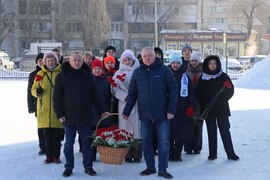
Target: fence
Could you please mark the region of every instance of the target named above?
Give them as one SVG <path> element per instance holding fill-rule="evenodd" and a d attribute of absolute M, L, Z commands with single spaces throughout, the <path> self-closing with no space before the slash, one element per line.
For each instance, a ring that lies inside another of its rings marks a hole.
<path fill-rule="evenodd" d="M 26 55 L 19 61 L 14 63 L 11 61 L 14 65 L 14 69 L 12 68 L 7 68 L 7 66 L 4 66 L 0 64 L 0 79 L 9 79 L 16 78 L 14 79 L 23 78 L 28 78 L 30 72 L 34 70 L 35 70 L 36 65 L 35 60 L 36 55 Z M 235 59 L 229 59 L 228 58 L 227 63 L 225 59 L 221 59 L 222 67 L 224 72 L 225 72 L 229 75 L 231 79 L 237 79 L 242 76 L 245 72 L 245 70 L 239 61 Z M 85 49 L 83 48 L 74 47 L 74 48 L 63 49 L 63 56 L 67 56 L 68 55 L 73 51 L 78 50 L 84 53 Z M 53 49 L 55 47 L 39 47 L 38 51 L 43 53 Z"/>

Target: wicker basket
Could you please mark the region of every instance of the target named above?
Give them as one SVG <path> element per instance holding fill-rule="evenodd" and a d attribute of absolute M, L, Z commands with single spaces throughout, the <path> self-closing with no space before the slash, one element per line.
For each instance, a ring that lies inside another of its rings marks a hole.
<path fill-rule="evenodd" d="M 103 146 L 98 146 L 97 149 L 100 155 L 100 158 L 103 163 L 112 164 L 122 164 L 122 163 L 126 156 L 128 152 L 129 148 L 115 148 Z"/>

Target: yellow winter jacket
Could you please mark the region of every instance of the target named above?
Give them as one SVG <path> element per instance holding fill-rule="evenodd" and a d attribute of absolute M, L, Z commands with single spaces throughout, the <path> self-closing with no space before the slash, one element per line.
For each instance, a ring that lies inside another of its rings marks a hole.
<path fill-rule="evenodd" d="M 55 82 L 56 75 L 60 72 L 60 69 L 61 65 L 59 64 L 53 71 L 49 71 L 43 64 L 42 68 L 43 69 L 39 71 L 36 76 L 33 84 L 31 89 L 32 95 L 38 98 L 37 101 L 37 112 L 38 128 L 63 128 L 63 127 L 60 121 L 58 120 L 54 111 L 53 104 L 53 94 Z M 36 90 L 40 85 L 43 89 L 43 93 L 41 97 L 37 96 Z M 36 77 L 38 76 L 42 77 L 40 81 L 39 79 L 41 78 Z"/>

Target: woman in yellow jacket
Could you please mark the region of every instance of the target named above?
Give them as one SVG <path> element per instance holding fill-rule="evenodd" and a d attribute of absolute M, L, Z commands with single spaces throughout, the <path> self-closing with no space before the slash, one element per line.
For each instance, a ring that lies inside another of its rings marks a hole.
<path fill-rule="evenodd" d="M 55 82 L 56 75 L 60 72 L 60 64 L 58 64 L 58 59 L 56 55 L 52 52 L 48 52 L 44 54 L 42 70 L 39 71 L 36 76 L 31 90 L 33 96 L 37 97 L 37 112 L 38 128 L 44 129 L 43 130 L 45 141 L 45 148 L 46 158 L 44 162 L 46 164 L 54 162 L 58 164 L 61 163 L 60 157 L 61 141 L 63 138 L 64 132 L 63 127 L 61 123 L 57 118 L 53 106 L 53 93 Z"/>

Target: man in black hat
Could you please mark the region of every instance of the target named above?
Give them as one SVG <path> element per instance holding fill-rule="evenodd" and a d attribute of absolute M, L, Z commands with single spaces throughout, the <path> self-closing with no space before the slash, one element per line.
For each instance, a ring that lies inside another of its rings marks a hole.
<path fill-rule="evenodd" d="M 43 59 L 44 53 L 40 53 L 36 56 L 35 60 L 36 64 L 36 69 L 32 72 L 30 73 L 28 81 L 27 96 L 28 108 L 28 112 L 32 114 L 34 112 L 36 117 L 36 101 L 37 101 L 35 97 L 31 95 L 31 89 L 34 82 L 35 76 L 41 69 L 41 67 L 43 64 Z M 39 127 L 38 129 L 38 133 L 39 143 L 40 151 L 37 153 L 40 155 L 44 155 L 45 153 L 45 145 L 43 132 Z"/>

